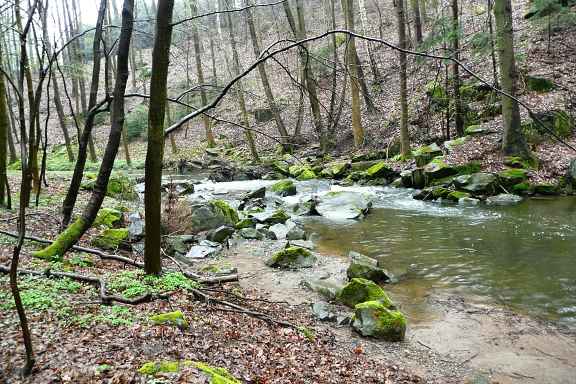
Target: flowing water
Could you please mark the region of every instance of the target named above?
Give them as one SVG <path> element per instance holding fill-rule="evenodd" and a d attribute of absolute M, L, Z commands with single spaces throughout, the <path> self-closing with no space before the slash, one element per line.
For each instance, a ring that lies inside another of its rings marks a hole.
<path fill-rule="evenodd" d="M 505 207 L 489 207 L 485 206 L 465 207 L 418 201 L 411 199 L 411 191 L 391 188 L 376 189 L 377 198 L 373 210 L 363 221 L 331 222 L 321 218 L 308 219 L 306 224 L 309 230 L 319 235 L 318 246 L 321 253 L 343 255 L 352 250 L 377 258 L 390 270 L 409 280 L 419 282 L 418 286 L 430 288 L 453 287 L 497 301 L 528 313 L 576 326 L 576 198 L 529 199 L 518 205 Z"/>

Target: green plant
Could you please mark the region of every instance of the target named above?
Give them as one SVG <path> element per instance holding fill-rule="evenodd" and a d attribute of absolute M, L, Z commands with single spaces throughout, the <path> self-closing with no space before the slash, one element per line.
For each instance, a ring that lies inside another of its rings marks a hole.
<path fill-rule="evenodd" d="M 123 295 L 127 297 L 134 297 L 149 293 L 157 293 L 174 291 L 179 289 L 190 290 L 199 286 L 195 281 L 189 279 L 179 272 L 172 272 L 166 273 L 161 276 L 154 276 L 146 275 L 141 271 L 124 271 L 119 273 L 112 275 L 108 284 L 108 288 L 112 291 Z"/>
<path fill-rule="evenodd" d="M 128 140 L 134 140 L 142 136 L 147 129 L 148 121 L 148 108 L 145 104 L 140 104 L 127 114 L 125 122 L 126 128 L 126 133 Z"/>

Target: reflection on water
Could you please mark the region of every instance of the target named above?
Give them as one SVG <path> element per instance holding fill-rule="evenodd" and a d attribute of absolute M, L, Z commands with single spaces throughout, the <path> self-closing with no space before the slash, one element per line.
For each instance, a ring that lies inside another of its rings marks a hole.
<path fill-rule="evenodd" d="M 533 314 L 576 325 L 576 198 L 532 199 L 511 207 L 463 207 L 416 201 L 411 198 L 409 190 L 381 189 L 373 211 L 361 222 L 333 223 L 317 217 L 306 221 L 309 230 L 320 235 L 318 245 L 320 252 L 344 255 L 351 249 L 380 259 L 388 269 L 411 279 L 424 280 L 429 287 L 450 286 L 469 289 L 470 293 L 483 295 Z"/>

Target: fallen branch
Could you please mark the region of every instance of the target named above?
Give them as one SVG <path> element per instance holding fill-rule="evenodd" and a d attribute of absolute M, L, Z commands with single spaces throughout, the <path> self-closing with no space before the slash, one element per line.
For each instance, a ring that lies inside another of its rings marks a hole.
<path fill-rule="evenodd" d="M 108 254 L 99 250 L 80 246 L 73 246 L 71 249 L 78 251 L 96 255 L 105 260 L 113 260 L 118 261 L 134 266 L 141 268 L 145 265 L 135 261 L 129 258 L 122 256 L 118 255 Z M 24 236 L 24 239 L 46 244 L 51 244 L 54 242 L 47 239 L 40 238 L 33 236 Z M 18 238 L 18 234 L 17 234 L 2 230 L 0 230 L 0 234 L 2 234 L 16 238 Z"/>
<path fill-rule="evenodd" d="M 231 308 L 237 312 L 246 314 L 259 319 L 266 322 L 279 325 L 297 330 L 300 330 L 300 327 L 291 323 L 280 320 L 276 320 L 269 315 L 259 312 L 247 309 L 241 306 L 219 299 L 212 297 L 198 289 L 192 289 L 193 294 L 197 297 L 203 299 L 207 303 L 214 302 Z M 226 311 L 232 311 L 230 310 L 216 307 L 215 309 Z"/>
<path fill-rule="evenodd" d="M 105 260 L 112 260 L 117 261 L 140 268 L 144 268 L 144 264 L 123 256 L 105 253 L 99 250 L 80 246 L 74 246 L 70 249 L 77 251 L 83 252 L 96 255 Z M 203 277 L 193 272 L 185 271 L 181 269 L 184 276 L 197 281 L 202 284 L 215 284 L 238 281 L 238 274 L 234 274 L 214 277 Z M 24 239 L 46 244 L 52 244 L 51 240 L 40 238 L 33 236 L 24 236 Z M 18 234 L 12 233 L 4 230 L 0 230 L 0 233 L 11 237 L 18 238 Z"/>

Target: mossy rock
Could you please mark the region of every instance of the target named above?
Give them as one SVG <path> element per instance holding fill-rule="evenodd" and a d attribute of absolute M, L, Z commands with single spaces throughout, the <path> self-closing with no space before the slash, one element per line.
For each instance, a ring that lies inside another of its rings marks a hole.
<path fill-rule="evenodd" d="M 530 184 L 526 182 L 522 182 L 512 186 L 512 192 L 513 192 L 517 194 L 524 195 L 528 194 L 533 193 L 533 188 Z"/>
<path fill-rule="evenodd" d="M 161 374 L 172 374 L 180 372 L 183 369 L 193 367 L 197 369 L 207 376 L 210 384 L 241 384 L 241 382 L 232 375 L 224 368 L 212 366 L 202 362 L 197 362 L 189 360 L 175 361 L 163 360 L 165 361 L 148 362 L 142 365 L 137 371 L 141 374 L 151 376 L 155 376 Z"/>
<path fill-rule="evenodd" d="M 469 198 L 471 197 L 470 193 L 458 191 L 453 191 L 449 193 L 448 194 L 446 197 L 448 200 L 456 202 L 463 198 Z"/>
<path fill-rule="evenodd" d="M 383 161 L 381 161 L 369 168 L 365 171 L 367 178 L 372 179 L 385 178 L 389 176 L 393 173 L 392 169 Z"/>
<path fill-rule="evenodd" d="M 498 174 L 498 176 L 502 184 L 506 186 L 510 186 L 518 184 L 524 182 L 528 177 L 528 171 L 524 169 L 516 168 L 511 168 L 503 171 Z"/>
<path fill-rule="evenodd" d="M 393 307 L 393 303 L 383 289 L 378 285 L 372 281 L 361 278 L 353 278 L 350 282 L 346 284 L 338 294 L 337 299 L 342 303 L 352 308 L 354 308 L 357 304 L 368 301 L 378 301 L 387 308 Z"/>
<path fill-rule="evenodd" d="M 344 177 L 347 171 L 350 167 L 350 162 L 334 162 L 333 163 L 327 164 L 321 172 L 321 176 L 328 178 L 339 178 Z"/>
<path fill-rule="evenodd" d="M 363 336 L 373 337 L 387 341 L 396 342 L 404 340 L 406 331 L 407 324 L 405 316 L 400 312 L 395 310 L 391 310 L 380 301 L 367 301 L 356 305 L 352 323 L 352 327 Z"/>
<path fill-rule="evenodd" d="M 109 179 L 106 192 L 106 196 L 121 200 L 135 200 L 138 196 L 134 188 L 134 183 L 132 179 L 125 175 L 119 174 L 112 174 Z M 96 181 L 96 174 L 90 173 L 84 175 L 85 181 L 81 184 L 81 188 L 90 191 L 94 189 Z"/>
<path fill-rule="evenodd" d="M 94 226 L 104 226 L 109 228 L 113 228 L 115 224 L 119 223 L 122 218 L 122 212 L 116 209 L 110 208 L 101 208 L 99 211 L 97 216 L 94 222 Z"/>
<path fill-rule="evenodd" d="M 312 267 L 316 261 L 316 257 L 311 252 L 304 248 L 295 246 L 289 247 L 274 253 L 270 259 L 266 261 L 266 265 L 283 269 L 295 269 Z"/>
<path fill-rule="evenodd" d="M 174 311 L 172 312 L 164 313 L 150 316 L 150 321 L 156 325 L 170 325 L 175 326 L 179 328 L 184 329 L 188 328 L 189 324 L 184 315 L 181 311 Z"/>
<path fill-rule="evenodd" d="M 291 196 L 296 195 L 297 192 L 296 187 L 292 181 L 290 180 L 282 180 L 272 185 L 270 188 L 271 191 L 281 196 Z"/>
<path fill-rule="evenodd" d="M 504 165 L 505 165 L 512 168 L 529 169 L 535 169 L 537 166 L 537 160 L 533 158 L 531 159 L 524 159 L 520 157 L 514 156 L 509 156 L 504 158 Z"/>
<path fill-rule="evenodd" d="M 297 179 L 301 181 L 310 180 L 316 179 L 317 177 L 314 171 L 308 168 L 304 170 L 298 175 Z"/>
<path fill-rule="evenodd" d="M 108 229 L 104 230 L 101 234 L 94 238 L 91 242 L 92 245 L 102 249 L 109 250 L 115 250 L 119 247 L 128 239 L 129 233 L 128 228 L 121 228 L 117 229 Z"/>
<path fill-rule="evenodd" d="M 235 225 L 239 220 L 238 212 L 233 208 L 226 202 L 222 200 L 213 200 L 209 203 L 214 209 L 222 214 L 226 220 L 228 224 Z"/>
<path fill-rule="evenodd" d="M 242 219 L 235 224 L 235 229 L 239 230 L 242 229 L 247 228 L 251 228 L 255 227 L 256 223 L 256 221 L 252 218 L 244 218 L 246 219 Z"/>
<path fill-rule="evenodd" d="M 475 125 L 470 125 L 465 128 L 465 134 L 471 136 L 478 136 L 485 135 L 491 133 L 491 131 L 486 128 L 482 128 L 482 126 L 477 124 L 473 124 Z"/>
<path fill-rule="evenodd" d="M 275 161 L 272 163 L 272 167 L 278 172 L 287 176 L 290 175 L 289 168 L 290 166 L 288 162 L 281 160 L 277 160 L 279 161 Z"/>
<path fill-rule="evenodd" d="M 447 177 L 458 174 L 458 170 L 454 167 L 446 164 L 443 157 L 436 157 L 429 163 L 424 167 L 424 172 L 428 180 L 432 180 L 439 179 Z"/>
<path fill-rule="evenodd" d="M 444 142 L 444 147 L 449 151 L 453 150 L 453 149 L 466 143 L 470 139 L 469 136 L 462 136 L 464 137 L 457 138 L 453 140 L 447 141 Z"/>
<path fill-rule="evenodd" d="M 532 76 L 526 76 L 525 79 L 526 87 L 529 91 L 533 91 L 541 93 L 548 92 L 554 89 L 555 85 L 553 81 L 542 77 Z"/>
<path fill-rule="evenodd" d="M 377 260 L 371 258 L 356 252 L 350 252 L 349 256 L 351 261 L 347 271 L 347 275 L 348 279 L 361 278 L 379 283 L 385 283 L 390 281 L 390 274 L 386 271 L 378 266 Z"/>
<path fill-rule="evenodd" d="M 561 138 L 567 138 L 571 136 L 574 130 L 575 123 L 573 118 L 566 112 L 561 110 L 553 110 L 549 111 L 537 113 L 533 116 L 540 121 L 542 125 L 538 124 L 535 120 L 522 124 L 522 128 L 529 142 L 538 144 L 544 141 L 551 136 L 551 132 Z"/>
<path fill-rule="evenodd" d="M 559 190 L 557 185 L 546 183 L 539 183 L 541 184 L 537 184 L 533 185 L 534 193 L 541 195 L 548 195 L 550 196 L 559 194 Z"/>
<path fill-rule="evenodd" d="M 482 167 L 479 161 L 472 161 L 471 162 L 461 165 L 459 165 L 455 167 L 458 173 L 458 175 L 466 175 L 475 173 L 480 172 L 480 171 Z"/>
<path fill-rule="evenodd" d="M 497 176 L 493 174 L 489 173 L 478 172 L 473 174 L 467 175 L 463 175 L 459 176 L 454 179 L 454 185 L 460 190 L 471 193 L 475 195 L 492 195 L 495 193 L 497 185 Z"/>
<path fill-rule="evenodd" d="M 417 167 L 422 167 L 429 163 L 433 158 L 438 157 L 443 155 L 441 148 L 437 144 L 433 143 L 432 144 L 420 147 L 414 150 L 412 154 L 415 159 Z"/>

